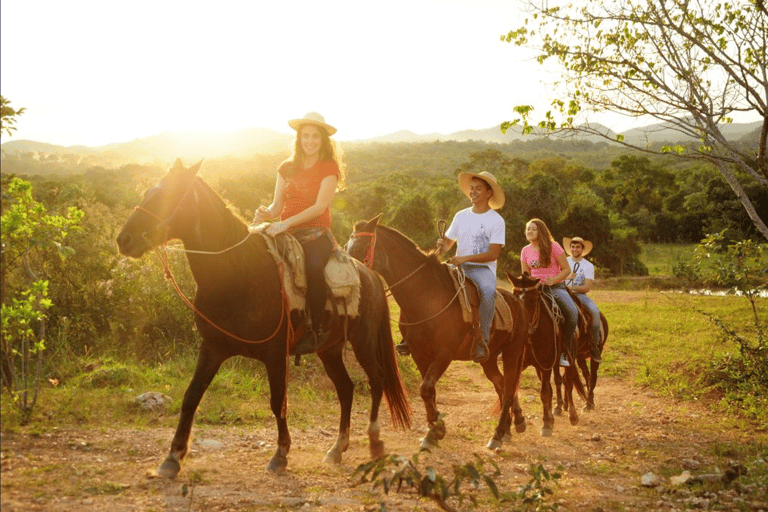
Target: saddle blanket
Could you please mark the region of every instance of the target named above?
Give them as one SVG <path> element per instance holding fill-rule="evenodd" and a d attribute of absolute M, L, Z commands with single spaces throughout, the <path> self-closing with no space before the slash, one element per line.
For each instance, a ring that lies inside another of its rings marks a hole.
<path fill-rule="evenodd" d="M 459 268 L 452 268 L 450 272 L 456 291 L 459 295 L 462 310 L 463 320 L 468 323 L 473 323 L 472 303 L 468 293 L 474 294 L 476 304 L 479 302 L 478 293 L 473 283 L 471 290 L 467 288 L 466 278 L 463 273 L 459 274 L 460 272 Z M 497 290 L 496 295 L 494 316 L 492 325 L 492 329 L 511 332 L 513 329 L 513 323 L 511 311 L 507 303 L 501 294 Z"/>
<path fill-rule="evenodd" d="M 278 265 L 283 271 L 283 281 L 286 294 L 288 298 L 291 310 L 305 311 L 307 284 L 303 248 L 295 237 L 287 233 L 282 233 L 274 237 L 260 233 L 266 241 L 269 250 Z M 358 316 L 361 293 L 360 277 L 353 261 L 342 249 L 336 248 L 325 269 L 326 282 L 330 292 L 326 306 L 326 310 L 345 316 L 353 318 Z"/>

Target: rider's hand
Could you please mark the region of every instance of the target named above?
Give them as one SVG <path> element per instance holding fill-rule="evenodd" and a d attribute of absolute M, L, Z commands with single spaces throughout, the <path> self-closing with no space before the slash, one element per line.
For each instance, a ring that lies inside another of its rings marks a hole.
<path fill-rule="evenodd" d="M 436 243 L 436 246 L 438 255 L 443 253 L 446 249 L 447 241 L 445 238 L 439 238 Z"/>
<path fill-rule="evenodd" d="M 254 215 L 253 222 L 258 223 L 263 222 L 267 220 L 271 217 L 270 211 L 268 207 L 261 205 L 256 211 Z"/>
<path fill-rule="evenodd" d="M 266 228 L 265 233 L 270 236 L 275 236 L 286 231 L 290 227 L 286 221 L 278 221 L 280 222 L 275 222 L 271 224 Z"/>

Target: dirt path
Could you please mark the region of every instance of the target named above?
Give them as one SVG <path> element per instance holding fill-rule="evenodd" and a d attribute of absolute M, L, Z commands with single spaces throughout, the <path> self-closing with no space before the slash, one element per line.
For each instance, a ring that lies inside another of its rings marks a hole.
<path fill-rule="evenodd" d="M 349 474 L 367 459 L 366 412 L 357 408 L 353 414 L 353 443 L 339 467 L 320 462 L 335 438 L 335 428 L 291 428 L 293 444 L 287 474 L 275 476 L 263 470 L 274 449 L 275 429 L 246 426 L 195 426 L 193 448 L 176 480 L 159 479 L 154 475 L 168 448 L 173 431 L 166 427 L 141 430 L 119 429 L 94 431 L 63 428 L 37 436 L 2 433 L 2 511 L 107 511 L 342 510 L 378 510 L 382 500 L 389 511 L 439 510 L 435 504 L 404 493 L 385 495 L 371 491 L 370 483 L 353 487 Z M 496 420 L 492 409 L 496 397 L 476 364 L 454 363 L 438 386 L 438 401 L 449 431 L 438 453 L 421 455 L 422 467 L 433 466 L 445 477 L 452 475 L 450 465 L 474 461 L 473 452 L 493 457 L 503 474 L 495 480 L 501 489 L 508 492 L 531 479 L 527 472 L 531 463 L 542 463 L 550 472 L 562 465 L 562 477 L 549 503 L 558 503 L 561 510 L 666 510 L 696 508 L 727 510 L 768 510 L 766 490 L 731 485 L 718 492 L 704 493 L 688 486 L 674 487 L 668 479 L 687 469 L 695 476 L 726 469 L 729 459 L 739 456 L 729 447 L 768 442 L 766 433 L 734 428 L 724 432 L 711 428 L 710 414 L 702 406 L 658 397 L 615 378 L 601 378 L 596 395 L 597 411 L 580 414 L 580 425 L 572 427 L 565 416 L 557 418 L 553 437 L 539 437 L 541 409 L 537 391 L 524 385 L 534 380 L 527 376 L 520 391 L 524 412 L 529 417 L 527 432 L 515 436 L 501 453 L 491 455 L 485 448 Z M 389 452 L 409 456 L 416 451 L 424 429 L 424 409 L 418 397 L 412 397 L 415 414 L 414 430 L 407 432 L 392 431 L 385 420 L 383 436 Z M 481 510 L 506 510 L 505 506 L 495 505 L 486 489 L 480 487 Z M 643 486 L 640 478 L 651 471 L 661 479 L 657 488 Z"/>

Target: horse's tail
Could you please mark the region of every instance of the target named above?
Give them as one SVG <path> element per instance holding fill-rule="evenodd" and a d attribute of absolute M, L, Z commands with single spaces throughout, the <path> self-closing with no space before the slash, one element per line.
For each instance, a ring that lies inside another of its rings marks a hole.
<path fill-rule="evenodd" d="M 397 361 L 387 307 L 386 312 L 381 321 L 378 330 L 376 353 L 377 361 L 383 380 L 383 390 L 393 424 L 398 428 L 407 429 L 411 428 L 411 409 L 409 396 L 401 377 Z"/>

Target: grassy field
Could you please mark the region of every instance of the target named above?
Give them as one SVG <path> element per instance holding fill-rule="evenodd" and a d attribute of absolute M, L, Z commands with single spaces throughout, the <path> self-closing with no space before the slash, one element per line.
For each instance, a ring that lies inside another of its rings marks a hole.
<path fill-rule="evenodd" d="M 712 323 L 699 309 L 720 318 L 744 334 L 752 335 L 748 305 L 745 299 L 737 297 L 696 296 L 677 292 L 596 290 L 592 296 L 609 320 L 610 334 L 602 369 L 605 374 L 620 377 L 667 395 L 690 400 L 708 399 L 717 408 L 728 407 L 719 403 L 722 394 L 712 386 L 701 383 L 701 369 L 739 349 L 735 344 L 723 341 Z M 129 361 L 118 361 L 108 357 L 92 358 L 72 358 L 58 363 L 44 380 L 31 428 L 45 430 L 54 426 L 51 422 L 68 424 L 111 425 L 116 422 L 139 426 L 148 421 L 175 424 L 181 399 L 195 364 L 195 353 L 180 354 L 161 365 L 149 366 Z M 196 421 L 203 423 L 263 422 L 271 426 L 272 419 L 268 404 L 269 391 L 262 363 L 236 357 L 225 363 L 203 400 Z M 292 423 L 300 426 L 311 418 L 317 421 L 317 401 L 332 404 L 336 395 L 317 358 L 304 358 L 302 367 L 290 367 L 290 395 L 296 398 L 290 411 Z M 134 398 L 146 391 L 159 391 L 173 398 L 176 409 L 163 418 L 138 414 Z M 3 390 L 1 429 L 19 429 L 18 416 L 12 398 Z M 412 396 L 418 396 L 419 375 L 411 358 L 398 358 L 402 374 Z M 366 377 L 350 353 L 348 358 L 351 374 L 358 390 L 367 388 Z M 768 413 L 746 410 L 747 415 L 759 414 L 764 422 L 768 421 Z M 399 312 L 396 304 L 392 301 L 391 318 L 397 318 Z M 335 418 L 335 407 L 326 407 L 329 419 Z M 397 326 L 393 323 L 394 340 L 399 341 Z"/>
<path fill-rule="evenodd" d="M 642 263 L 646 265 L 650 276 L 672 276 L 674 264 L 683 261 L 689 261 L 693 256 L 695 244 L 643 244 L 640 259 Z"/>

